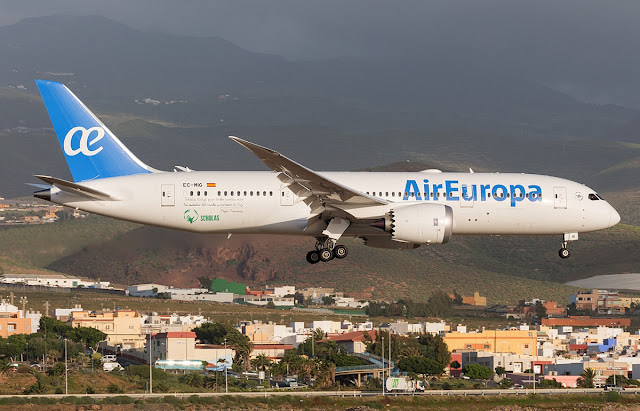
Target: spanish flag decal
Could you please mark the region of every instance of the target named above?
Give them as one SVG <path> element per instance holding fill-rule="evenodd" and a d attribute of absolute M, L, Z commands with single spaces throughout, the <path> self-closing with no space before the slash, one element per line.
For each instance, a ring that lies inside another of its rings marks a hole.
<path fill-rule="evenodd" d="M 216 183 L 207 183 L 207 187 L 216 187 Z"/>

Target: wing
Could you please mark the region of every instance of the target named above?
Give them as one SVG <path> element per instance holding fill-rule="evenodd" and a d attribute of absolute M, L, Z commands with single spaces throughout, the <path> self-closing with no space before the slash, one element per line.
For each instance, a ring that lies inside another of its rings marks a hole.
<path fill-rule="evenodd" d="M 230 138 L 249 150 L 253 153 L 268 167 L 274 171 L 279 173 L 278 178 L 301 199 L 312 208 L 312 214 L 319 214 L 317 209 L 320 205 L 327 210 L 338 209 L 344 211 L 356 218 L 375 218 L 367 216 L 374 210 L 389 203 L 385 200 L 374 197 L 341 184 L 323 176 L 275 151 L 236 137 L 230 136 Z M 368 209 L 364 214 L 360 211 Z M 380 210 L 373 213 L 379 214 Z"/>

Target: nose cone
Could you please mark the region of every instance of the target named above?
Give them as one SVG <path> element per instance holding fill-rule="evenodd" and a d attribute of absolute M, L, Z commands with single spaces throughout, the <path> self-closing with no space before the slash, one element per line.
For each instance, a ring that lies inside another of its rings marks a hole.
<path fill-rule="evenodd" d="M 620 216 L 618 212 L 614 209 L 612 207 L 610 215 L 610 222 L 609 227 L 610 227 L 614 226 L 620 222 Z"/>

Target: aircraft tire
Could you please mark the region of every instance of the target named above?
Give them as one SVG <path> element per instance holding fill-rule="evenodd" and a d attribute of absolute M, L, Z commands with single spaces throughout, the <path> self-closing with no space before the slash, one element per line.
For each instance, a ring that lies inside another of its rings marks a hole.
<path fill-rule="evenodd" d="M 332 260 L 335 256 L 334 252 L 332 250 L 328 249 L 324 249 L 319 251 L 319 259 L 324 262 L 327 262 Z"/>
<path fill-rule="evenodd" d="M 561 248 L 559 251 L 559 256 L 563 259 L 569 258 L 570 255 L 570 251 L 566 248 Z"/>
<path fill-rule="evenodd" d="M 339 245 L 334 248 L 334 252 L 335 258 L 341 259 L 345 258 L 348 254 L 348 249 L 346 246 L 342 245 Z"/>
<path fill-rule="evenodd" d="M 320 256 L 319 252 L 314 250 L 307 253 L 306 258 L 307 262 L 311 264 L 315 264 L 319 262 L 320 260 Z"/>

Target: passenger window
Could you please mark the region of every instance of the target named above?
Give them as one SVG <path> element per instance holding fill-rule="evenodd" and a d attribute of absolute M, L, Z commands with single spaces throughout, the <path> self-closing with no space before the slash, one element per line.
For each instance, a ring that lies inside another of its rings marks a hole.
<path fill-rule="evenodd" d="M 491 197 L 491 193 L 489 193 L 487 195 L 489 199 Z"/>
<path fill-rule="evenodd" d="M 207 194 L 207 191 L 204 191 L 204 195 L 206 198 Z"/>
<path fill-rule="evenodd" d="M 193 191 L 190 191 L 190 196 L 193 196 Z"/>
<path fill-rule="evenodd" d="M 406 194 L 403 196 L 408 197 L 408 192 L 403 193 Z"/>
<path fill-rule="evenodd" d="M 395 197 L 395 192 L 392 192 L 392 197 Z"/>
<path fill-rule="evenodd" d="M 271 193 L 268 195 L 273 196 L 273 192 L 272 191 L 268 192 Z"/>
<path fill-rule="evenodd" d="M 198 191 L 197 194 L 197 196 L 200 196 L 200 191 Z"/>
<path fill-rule="evenodd" d="M 250 196 L 253 196 L 253 191 L 250 191 Z"/>
<path fill-rule="evenodd" d="M 227 191 L 225 191 L 224 194 L 224 196 L 227 196 Z"/>
<path fill-rule="evenodd" d="M 263 196 L 266 196 L 266 191 L 263 191 Z"/>
<path fill-rule="evenodd" d="M 234 192 L 232 191 L 231 190 L 230 194 L 233 198 L 234 195 Z"/>
<path fill-rule="evenodd" d="M 256 191 L 256 196 L 260 196 L 260 192 L 258 191 Z M 284 193 L 283 194 L 284 196 Z"/>
<path fill-rule="evenodd" d="M 244 196 L 247 196 L 247 191 L 244 191 Z"/>
<path fill-rule="evenodd" d="M 386 197 L 389 197 L 389 193 L 387 191 L 385 194 Z"/>

